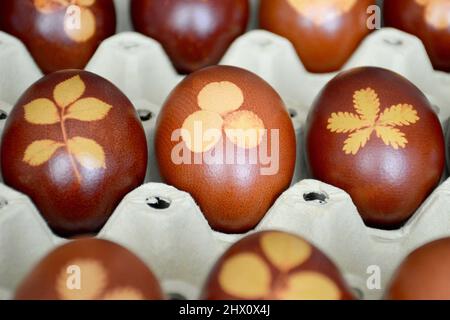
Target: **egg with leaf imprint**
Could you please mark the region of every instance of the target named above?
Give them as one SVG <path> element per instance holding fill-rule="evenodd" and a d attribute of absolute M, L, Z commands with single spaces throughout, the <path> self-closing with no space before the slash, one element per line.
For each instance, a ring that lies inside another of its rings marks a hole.
<path fill-rule="evenodd" d="M 202 298 L 210 300 L 343 300 L 353 299 L 352 293 L 334 263 L 316 247 L 304 239 L 289 233 L 278 231 L 263 231 L 245 237 L 229 248 L 216 264 L 212 270 L 204 286 Z"/>
<path fill-rule="evenodd" d="M 384 6 L 384 19 L 387 26 L 396 28 L 417 36 L 423 43 L 435 69 L 447 72 L 450 72 L 450 0 L 398 0 L 394 1 L 385 1 Z"/>
<path fill-rule="evenodd" d="M 349 194 L 366 224 L 370 226 L 390 229 L 402 226 L 439 183 L 444 168 L 445 158 L 443 130 L 437 116 L 430 103 L 422 92 L 405 78 L 391 71 L 374 67 L 361 67 L 342 72 L 326 85 L 315 100 L 308 116 L 306 132 L 306 149 L 309 168 L 313 177 L 342 189 Z"/>
<path fill-rule="evenodd" d="M 190 193 L 196 201 L 213 229 L 228 233 L 238 233 L 245 232 L 256 226 L 279 196 L 291 184 L 296 156 L 296 147 L 295 134 L 291 120 L 281 98 L 270 85 L 256 75 L 243 69 L 229 66 L 213 66 L 193 73 L 184 79 L 172 92 L 166 101 L 159 115 L 156 126 L 155 147 L 156 156 L 162 178 L 169 184 Z"/>
<path fill-rule="evenodd" d="M 12 110 L 4 128 L 0 152 L 2 173 L 6 184 L 30 197 L 50 226 L 56 233 L 67 236 L 98 231 L 124 196 L 142 183 L 145 176 L 147 164 L 147 147 L 145 133 L 133 106 L 123 93 L 110 82 L 90 72 L 78 70 L 65 70 L 48 75 L 31 86 L 22 96 Z"/>
<path fill-rule="evenodd" d="M 368 27 L 368 7 L 376 4 L 376 0 L 261 0 L 259 18 L 261 28 L 265 29 L 288 39 L 294 46 L 300 59 L 307 70 L 311 72 L 320 73 L 337 71 L 344 65 L 362 41 L 371 31 Z"/>
<path fill-rule="evenodd" d="M 15 300 L 160 300 L 165 298 L 158 281 L 151 270 L 135 255 L 125 248 L 110 241 L 92 238 L 82 238 L 63 245 L 53 250 L 36 265 L 20 284 L 15 293 Z"/>
<path fill-rule="evenodd" d="M 0 30 L 7 32 L 20 39 L 26 46 L 38 65 L 44 73 L 50 73 L 58 70 L 69 69 L 80 69 L 84 68 L 102 41 L 115 33 L 116 25 L 116 14 L 113 0 L 1 0 L 0 5 Z"/>

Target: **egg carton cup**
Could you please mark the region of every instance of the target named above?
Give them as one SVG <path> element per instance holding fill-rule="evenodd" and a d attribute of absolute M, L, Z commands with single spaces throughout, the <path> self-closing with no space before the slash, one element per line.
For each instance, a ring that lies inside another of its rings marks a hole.
<path fill-rule="evenodd" d="M 270 83 L 281 95 L 291 115 L 297 138 L 298 158 L 292 187 L 281 196 L 254 231 L 273 229 L 287 230 L 303 236 L 315 244 L 334 260 L 350 283 L 366 299 L 379 299 L 393 271 L 404 256 L 418 245 L 450 233 L 444 204 L 449 201 L 449 181 L 442 183 L 401 230 L 387 231 L 368 228 L 364 225 L 349 196 L 343 191 L 315 180 L 305 180 L 308 176 L 304 160 L 303 129 L 309 109 L 320 90 L 337 73 L 313 74 L 306 71 L 289 41 L 266 31 L 254 30 L 235 40 L 220 64 L 239 66 L 254 72 Z M 204 281 L 217 258 L 233 243 L 244 236 L 224 234 L 211 230 L 200 209 L 190 195 L 162 183 L 158 171 L 153 146 L 156 119 L 167 95 L 184 78 L 176 73 L 160 44 L 149 38 L 133 32 L 121 32 L 103 42 L 86 68 L 108 79 L 124 92 L 134 104 L 142 120 L 149 146 L 149 164 L 145 184 L 125 197 L 98 236 L 115 241 L 130 249 L 144 260 L 157 275 L 167 293 L 178 293 L 190 299 L 198 299 Z M 0 299 L 10 299 L 16 287 L 33 266 L 52 249 L 66 241 L 53 234 L 28 197 L 0 184 Z M 388 68 L 403 75 L 418 86 L 430 99 L 445 129 L 450 115 L 450 74 L 434 71 L 422 43 L 415 37 L 394 29 L 382 29 L 371 34 L 361 45 L 343 69 L 368 65 Z M 0 31 L 0 110 L 8 114 L 24 90 L 43 75 L 20 41 Z M 378 266 L 381 272 L 381 289 L 371 290 L 366 286 L 369 266 Z M 0 111 L 0 135 L 5 122 Z M 159 203 L 171 203 L 168 208 L 160 208 Z"/>

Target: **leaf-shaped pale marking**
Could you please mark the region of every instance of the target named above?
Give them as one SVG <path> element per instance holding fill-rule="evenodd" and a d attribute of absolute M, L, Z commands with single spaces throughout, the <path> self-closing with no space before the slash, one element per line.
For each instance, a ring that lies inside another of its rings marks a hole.
<path fill-rule="evenodd" d="M 369 140 L 371 136 L 374 129 L 373 127 L 368 127 L 370 128 L 361 129 L 349 135 L 349 138 L 345 140 L 343 149 L 346 154 L 349 154 L 356 155 L 360 149 L 364 147 Z"/>
<path fill-rule="evenodd" d="M 299 238 L 289 234 L 278 232 L 271 232 L 262 235 L 260 242 L 261 247 L 270 262 L 282 272 L 289 272 L 290 270 L 299 266 L 309 259 L 312 252 L 312 247 L 305 241 Z"/>
<path fill-rule="evenodd" d="M 288 0 L 288 3 L 298 12 L 303 16 L 307 18 L 317 25 L 321 25 L 329 21 L 331 21 L 343 14 L 351 10 L 355 4 L 357 0 Z"/>
<path fill-rule="evenodd" d="M 282 300 L 338 300 L 341 296 L 341 291 L 334 281 L 321 273 L 309 271 L 295 273 L 289 277 L 287 288 L 278 295 L 278 298 Z"/>
<path fill-rule="evenodd" d="M 92 300 L 97 298 L 102 293 L 106 286 L 108 281 L 107 276 L 107 271 L 100 262 L 93 259 L 79 259 L 71 262 L 63 267 L 57 277 L 56 284 L 56 290 L 61 300 Z M 80 276 L 79 278 L 74 276 L 75 272 L 79 272 Z M 80 283 L 76 282 L 80 279 Z"/>
<path fill-rule="evenodd" d="M 337 113 L 332 113 L 331 117 L 328 120 L 328 124 L 327 129 L 332 132 L 343 133 L 352 132 L 370 125 L 369 121 L 362 120 L 359 116 L 352 113 L 344 112 L 339 112 Z"/>
<path fill-rule="evenodd" d="M 58 84 L 55 88 L 53 93 L 54 99 L 59 107 L 65 108 L 79 99 L 84 93 L 86 88 L 84 83 L 80 76 L 78 75 L 73 77 Z"/>
<path fill-rule="evenodd" d="M 120 301 L 127 300 L 144 300 L 144 297 L 140 290 L 130 287 L 119 287 L 121 288 L 117 288 L 110 290 L 104 294 L 103 299 L 104 300 L 122 300 Z"/>
<path fill-rule="evenodd" d="M 447 30 L 450 26 L 450 1 L 446 0 L 431 0 L 427 5 L 424 13 L 426 22 L 433 27 L 438 30 Z"/>
<path fill-rule="evenodd" d="M 38 140 L 40 141 L 35 141 L 28 146 L 24 153 L 23 161 L 31 166 L 39 166 L 50 160 L 53 155 L 60 147 L 64 146 L 64 144 L 51 140 Z"/>
<path fill-rule="evenodd" d="M 377 93 L 371 88 L 359 90 L 354 93 L 353 99 L 354 107 L 360 116 L 362 120 L 367 120 L 370 125 L 374 124 L 380 111 L 380 102 Z"/>
<path fill-rule="evenodd" d="M 49 125 L 54 124 L 59 122 L 60 120 L 57 107 L 55 105 L 51 100 L 43 98 L 33 100 L 33 101 L 24 106 L 25 120 L 30 123 L 40 125 Z"/>
<path fill-rule="evenodd" d="M 96 98 L 87 98 L 81 99 L 72 104 L 69 108 L 65 117 L 67 119 L 73 119 L 83 121 L 94 121 L 101 120 L 106 117 L 112 106 Z"/>
<path fill-rule="evenodd" d="M 245 299 L 256 299 L 261 298 L 269 294 L 271 283 L 271 273 L 269 268 L 262 258 L 253 253 L 241 253 L 227 259 L 222 266 L 219 275 L 218 281 L 223 290 L 228 294 L 235 297 Z"/>
<path fill-rule="evenodd" d="M 93 37 L 96 31 L 96 19 L 94 15 L 91 10 L 84 7 L 80 7 L 79 14 L 78 18 L 71 15 L 66 15 L 64 23 L 64 29 L 66 33 L 70 39 L 76 42 L 84 42 L 88 40 Z M 72 19 L 79 19 L 79 21 L 75 21 Z"/>
<path fill-rule="evenodd" d="M 221 82 L 212 82 L 203 87 L 203 88 L 198 95 L 198 104 L 200 109 L 217 113 L 223 115 L 237 110 L 243 105 L 244 101 L 244 96 L 242 90 L 235 84 L 226 80 Z"/>
<path fill-rule="evenodd" d="M 380 116 L 378 122 L 377 120 L 377 125 L 386 126 L 408 126 L 415 123 L 420 119 L 417 114 L 417 112 L 412 105 L 406 104 L 399 104 L 386 109 L 384 111 Z"/>
<path fill-rule="evenodd" d="M 87 7 L 91 6 L 95 4 L 96 0 L 76 0 L 75 2 L 77 5 Z"/>
<path fill-rule="evenodd" d="M 209 151 L 219 142 L 222 137 L 223 118 L 218 114 L 210 111 L 197 111 L 186 118 L 182 126 L 181 136 L 187 147 L 194 153 L 200 153 Z"/>
<path fill-rule="evenodd" d="M 435 0 L 415 0 L 417 4 L 418 3 L 420 5 L 424 6 L 433 1 Z"/>
<path fill-rule="evenodd" d="M 81 137 L 74 137 L 68 141 L 68 146 L 70 153 L 74 155 L 78 162 L 84 167 L 88 169 L 93 169 L 106 168 L 105 157 L 104 150 L 96 141 L 89 139 Z"/>
<path fill-rule="evenodd" d="M 405 134 L 398 129 L 396 128 L 385 126 L 387 127 L 381 126 L 377 126 L 376 129 L 377 137 L 381 138 L 384 143 L 389 146 L 389 145 L 393 147 L 394 149 L 405 148 L 408 141 L 405 137 Z"/>
<path fill-rule="evenodd" d="M 261 142 L 265 133 L 265 127 L 263 121 L 253 112 L 246 110 L 234 112 L 226 116 L 224 122 L 224 128 L 227 138 L 240 148 L 250 149 L 257 147 Z"/>

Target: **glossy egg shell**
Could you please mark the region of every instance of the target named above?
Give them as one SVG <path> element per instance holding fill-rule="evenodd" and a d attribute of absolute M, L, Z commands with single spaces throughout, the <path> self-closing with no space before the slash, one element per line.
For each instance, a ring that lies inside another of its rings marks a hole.
<path fill-rule="evenodd" d="M 105 240 L 90 238 L 84 238 L 62 245 L 51 252 L 37 264 L 21 283 L 15 293 L 15 300 L 160 300 L 164 298 L 161 287 L 151 270 L 134 254 L 118 244 Z"/>
<path fill-rule="evenodd" d="M 450 300 L 450 275 L 448 271 L 450 267 L 450 238 L 444 238 L 428 243 L 411 252 L 398 268 L 392 279 L 385 296 L 386 299 L 395 300 Z"/>
<path fill-rule="evenodd" d="M 207 66 L 214 65 L 218 63 L 232 42 L 246 30 L 249 18 L 249 5 L 248 0 L 215 0 L 211 1 L 193 0 L 131 0 L 132 21 L 136 30 L 160 42 L 169 56 L 177 70 L 181 73 L 189 73 Z"/>
<path fill-rule="evenodd" d="M 356 50 L 360 43 L 371 31 L 367 26 L 368 15 L 367 8 L 375 4 L 375 0 L 342 0 L 322 1 L 312 0 L 308 1 L 288 0 L 261 0 L 260 11 L 260 24 L 262 28 L 284 37 L 291 41 L 306 69 L 311 72 L 318 73 L 330 72 L 339 70 Z"/>
<path fill-rule="evenodd" d="M 43 72 L 48 73 L 65 69 L 83 69 L 91 58 L 102 41 L 115 33 L 116 27 L 116 16 L 113 0 L 77 0 L 73 1 L 65 0 L 60 1 L 44 0 L 1 0 L 0 5 L 0 30 L 7 32 L 20 39 L 26 46 Z M 78 5 L 79 11 L 69 10 L 71 3 Z M 75 32 L 67 30 L 80 30 Z M 74 28 L 70 29 L 72 24 Z"/>
<path fill-rule="evenodd" d="M 450 72 L 450 1 L 446 0 L 437 1 L 415 0 L 398 0 L 394 1 L 384 1 L 384 18 L 386 26 L 394 27 L 414 35 L 421 39 L 426 48 L 434 67 L 439 70 Z"/>
<path fill-rule="evenodd" d="M 197 202 L 212 227 L 216 230 L 229 233 L 236 232 L 244 232 L 256 226 L 277 198 L 291 184 L 296 156 L 296 147 L 295 134 L 291 120 L 280 97 L 271 86 L 253 73 L 239 68 L 227 66 L 215 66 L 198 71 L 185 78 L 172 92 L 163 106 L 156 124 L 155 151 L 161 175 L 167 183 L 190 193 Z M 181 129 L 190 117 L 202 112 L 200 105 L 209 101 L 211 109 L 233 107 L 234 111 L 221 115 L 217 113 L 204 111 L 219 123 L 221 139 L 214 145 L 226 150 L 228 144 L 233 145 L 224 132 L 230 123 L 241 125 L 249 120 L 253 124 L 263 126 L 267 131 L 267 140 L 268 149 L 262 144 L 245 147 L 234 147 L 234 151 L 224 152 L 224 161 L 213 163 L 205 160 L 195 165 L 195 157 L 205 153 L 188 150 L 184 152 L 191 160 L 179 162 L 173 160 L 172 153 L 180 143 L 186 147 L 185 140 L 175 138 L 171 139 L 174 132 Z M 249 157 L 250 152 L 265 153 L 266 149 L 272 160 L 270 164 L 258 156 L 257 162 L 250 162 Z M 235 161 L 227 161 L 229 155 L 236 156 Z M 279 138 L 272 139 L 272 133 L 279 133 Z M 240 100 L 236 105 L 235 95 L 240 95 Z M 240 115 L 245 121 L 235 121 Z M 279 151 L 271 147 L 279 144 Z M 220 127 L 221 118 L 226 127 Z M 263 168 L 273 168 L 264 173 Z"/>
<path fill-rule="evenodd" d="M 315 100 L 307 120 L 306 139 L 307 160 L 313 177 L 340 188 L 349 193 L 364 221 L 370 226 L 390 229 L 399 227 L 409 218 L 437 185 L 442 175 L 445 161 L 443 132 L 438 118 L 424 94 L 408 80 L 393 72 L 383 69 L 371 67 L 362 67 L 343 72 L 330 81 Z"/>
<path fill-rule="evenodd" d="M 55 233 L 65 236 L 96 232 L 101 228 L 115 208 L 125 195 L 141 184 L 144 180 L 147 164 L 147 147 L 145 135 L 142 125 L 132 104 L 121 91 L 108 81 L 92 73 L 78 70 L 69 70 L 53 73 L 43 78 L 31 86 L 21 97 L 11 112 L 4 129 L 1 145 L 1 169 L 6 184 L 30 197 Z"/>
<path fill-rule="evenodd" d="M 202 298 L 210 300 L 232 300 L 237 299 L 248 300 L 252 299 L 263 300 L 340 300 L 354 299 L 342 276 L 332 261 L 319 250 L 304 239 L 288 233 L 277 231 L 264 231 L 247 236 L 229 248 L 216 264 L 212 270 L 204 286 Z"/>

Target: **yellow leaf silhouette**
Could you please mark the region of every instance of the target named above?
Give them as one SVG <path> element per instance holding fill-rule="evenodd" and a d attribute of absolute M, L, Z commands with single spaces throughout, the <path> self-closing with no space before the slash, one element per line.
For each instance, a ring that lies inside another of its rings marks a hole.
<path fill-rule="evenodd" d="M 106 117 L 106 116 L 112 107 L 111 105 L 107 104 L 96 98 L 85 98 L 77 101 L 71 105 L 65 117 L 67 119 L 74 119 L 82 121 L 92 121 L 101 120 Z"/>
<path fill-rule="evenodd" d="M 105 154 L 103 149 L 98 143 L 93 140 L 81 137 L 75 137 L 68 140 L 67 144 L 70 152 L 77 160 L 82 166 L 88 169 L 106 168 L 105 159 Z"/>
<path fill-rule="evenodd" d="M 64 146 L 64 144 L 51 140 L 38 140 L 40 141 L 35 141 L 27 147 L 24 154 L 23 161 L 32 166 L 39 166 L 47 162 L 60 147 Z"/>
<path fill-rule="evenodd" d="M 360 116 L 362 120 L 367 120 L 373 123 L 376 119 L 380 110 L 380 104 L 378 96 L 374 90 L 370 88 L 366 88 L 368 89 L 363 89 L 355 92 L 353 99 L 354 105 L 357 112 Z"/>
<path fill-rule="evenodd" d="M 79 75 L 73 77 L 58 84 L 55 88 L 53 94 L 55 100 L 59 107 L 65 108 L 80 98 L 84 93 L 86 88 L 84 83 Z"/>
<path fill-rule="evenodd" d="M 340 112 L 336 113 L 332 113 L 331 117 L 328 121 L 328 129 L 333 132 L 342 133 L 352 132 L 356 130 L 360 129 L 368 125 L 367 121 L 362 120 L 359 116 L 352 113 L 346 112 Z"/>
<path fill-rule="evenodd" d="M 59 118 L 58 110 L 54 103 L 48 99 L 42 98 L 40 99 L 36 99 L 24 106 L 25 116 L 25 120 L 30 123 L 40 125 L 49 125 L 57 123 L 60 121 L 60 116 Z"/>
<path fill-rule="evenodd" d="M 351 154 L 356 155 L 360 148 L 363 148 L 369 140 L 372 133 L 374 129 L 371 127 L 367 127 L 369 128 L 362 129 L 355 132 L 349 135 L 349 139 L 345 140 L 343 149 L 346 154 Z"/>
<path fill-rule="evenodd" d="M 84 42 L 88 40 L 95 34 L 96 28 L 96 18 L 91 10 L 80 6 L 79 26 L 78 28 L 74 27 L 70 22 L 71 17 L 66 17 L 67 21 L 64 24 L 64 29 L 69 38 L 77 42 Z"/>
<path fill-rule="evenodd" d="M 383 126 L 407 126 L 415 123 L 420 119 L 417 115 L 417 111 L 413 109 L 413 106 L 408 104 L 399 104 L 386 109 L 380 116 L 379 120 L 379 124 Z"/>
<path fill-rule="evenodd" d="M 399 147 L 404 148 L 408 142 L 409 141 L 405 138 L 405 134 L 399 130 L 399 129 L 387 126 L 386 127 L 382 126 L 377 126 L 376 129 L 377 136 L 382 139 L 382 141 L 387 145 L 391 145 L 394 149 L 398 149 Z"/>
<path fill-rule="evenodd" d="M 367 88 L 356 91 L 353 96 L 354 108 L 358 114 L 344 112 L 332 113 L 328 121 L 327 129 L 333 133 L 350 133 L 348 137 L 344 142 L 343 151 L 347 154 L 356 155 L 369 141 L 373 132 L 376 131 L 376 135 L 388 146 L 395 148 L 393 149 L 405 148 L 408 142 L 405 134 L 396 127 L 409 126 L 419 121 L 420 119 L 416 111 L 412 105 L 408 104 L 399 104 L 388 107 L 380 114 L 380 102 L 377 94 L 372 88 Z"/>
<path fill-rule="evenodd" d="M 94 3 L 95 5 L 96 0 L 76 0 L 76 4 L 80 6 L 83 6 L 88 7 L 93 5 Z"/>

